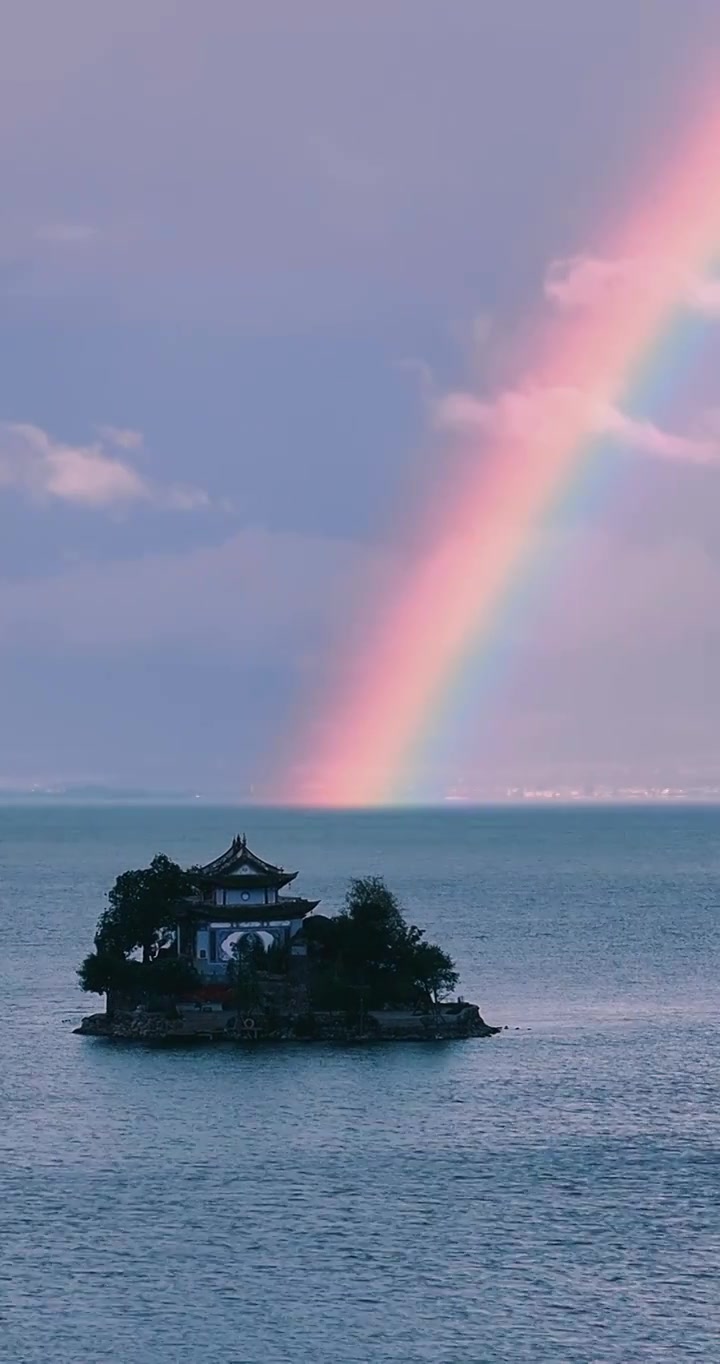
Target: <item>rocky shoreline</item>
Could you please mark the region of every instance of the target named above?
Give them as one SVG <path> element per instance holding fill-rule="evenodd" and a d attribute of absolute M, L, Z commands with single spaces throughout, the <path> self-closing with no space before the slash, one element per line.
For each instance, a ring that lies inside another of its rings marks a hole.
<path fill-rule="evenodd" d="M 274 1042 L 307 1042 L 344 1043 L 400 1041 L 433 1041 L 492 1037 L 502 1030 L 485 1023 L 476 1005 L 464 1004 L 439 1005 L 437 1010 L 425 1013 L 392 1010 L 370 1011 L 361 1018 L 351 1018 L 341 1013 L 317 1012 L 301 1015 L 241 1017 L 235 1012 L 196 1009 L 178 1010 L 176 1016 L 139 1009 L 129 1012 L 97 1013 L 84 1018 L 74 1032 L 82 1036 L 155 1044 L 220 1041 L 231 1043 Z"/>

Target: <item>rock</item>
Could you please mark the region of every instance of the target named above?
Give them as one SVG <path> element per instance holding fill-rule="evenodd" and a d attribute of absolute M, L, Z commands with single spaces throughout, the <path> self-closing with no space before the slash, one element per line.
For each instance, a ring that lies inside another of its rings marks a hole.
<path fill-rule="evenodd" d="M 212 1040 L 237 1043 L 294 1041 L 342 1043 L 384 1041 L 426 1041 L 492 1037 L 502 1030 L 486 1024 L 476 1006 L 464 1003 L 459 1005 L 441 1005 L 429 1013 L 395 1010 L 370 1011 L 361 1018 L 352 1019 L 340 1012 L 323 1012 L 296 1014 L 266 1018 L 260 1013 L 252 1019 L 253 1027 L 248 1026 L 249 1019 L 241 1020 L 240 1027 L 235 1012 L 204 1013 L 191 1011 L 174 1018 L 141 1010 L 94 1014 L 84 1018 L 74 1032 L 80 1035 L 152 1043 Z"/>

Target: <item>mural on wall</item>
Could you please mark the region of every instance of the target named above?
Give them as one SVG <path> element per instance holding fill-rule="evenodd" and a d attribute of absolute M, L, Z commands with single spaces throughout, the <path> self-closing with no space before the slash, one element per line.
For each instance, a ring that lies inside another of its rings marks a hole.
<path fill-rule="evenodd" d="M 285 941 L 289 925 L 285 923 L 273 924 L 272 927 L 264 924 L 246 924 L 234 929 L 227 929 L 223 935 L 221 930 L 217 930 L 217 961 L 230 962 L 233 958 L 233 953 L 237 944 L 244 940 L 249 948 L 261 944 L 266 951 L 274 945 L 282 945 Z"/>

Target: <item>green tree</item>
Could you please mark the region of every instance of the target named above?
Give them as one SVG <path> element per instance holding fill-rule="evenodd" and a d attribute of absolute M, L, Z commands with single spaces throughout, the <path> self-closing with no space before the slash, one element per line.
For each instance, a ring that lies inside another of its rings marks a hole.
<path fill-rule="evenodd" d="M 139 984 L 139 974 L 142 969 L 140 963 L 128 960 L 123 956 L 104 951 L 93 951 L 85 957 L 78 970 L 81 988 L 87 992 L 103 994 L 113 990 L 129 993 Z"/>
<path fill-rule="evenodd" d="M 428 999 L 436 1008 L 438 1003 L 455 989 L 458 983 L 459 975 L 450 956 L 437 945 L 420 940 L 414 946 L 411 959 L 413 982 L 421 997 Z"/>
<path fill-rule="evenodd" d="M 191 992 L 199 983 L 197 972 L 190 961 L 161 953 L 148 963 L 106 953 L 91 952 L 83 961 L 78 971 L 81 987 L 87 992 L 101 994 L 113 991 L 142 998 L 177 995 Z"/>
<path fill-rule="evenodd" d="M 334 919 L 307 920 L 306 931 L 315 956 L 315 986 L 318 997 L 328 1004 L 334 1000 L 335 1006 L 357 1008 L 411 1005 L 421 999 L 435 1004 L 457 984 L 458 976 L 451 958 L 440 948 L 425 941 L 423 931 L 406 921 L 396 897 L 379 876 L 354 879 L 349 886 L 343 911 Z"/>
<path fill-rule="evenodd" d="M 196 884 L 192 871 L 186 871 L 163 854 L 157 854 L 148 868 L 127 871 L 118 877 L 108 896 L 108 907 L 99 918 L 94 944 L 98 953 L 127 956 L 133 951 L 141 950 L 143 963 L 152 962 L 166 941 L 168 930 L 177 923 L 179 903 L 193 894 Z"/>
<path fill-rule="evenodd" d="M 340 975 L 346 989 L 356 996 L 357 1005 L 362 1013 L 366 1007 L 395 1002 L 402 989 L 403 968 L 407 960 L 409 932 L 396 897 L 387 887 L 382 878 L 373 876 L 352 880 L 346 893 L 345 908 L 336 920 L 336 930 Z"/>
<path fill-rule="evenodd" d="M 191 896 L 197 887 L 194 871 L 186 871 L 163 854 L 158 854 L 148 868 L 127 871 L 118 877 L 108 896 L 108 906 L 99 917 L 94 940 L 94 950 L 85 958 L 78 971 L 81 987 L 88 992 L 104 993 L 111 989 L 127 991 L 145 989 L 163 993 L 163 971 L 168 980 L 185 978 L 192 967 L 182 970 L 185 964 L 177 962 L 172 968 L 161 949 L 167 944 L 169 930 L 177 924 L 179 903 Z M 140 972 L 141 963 L 131 960 L 132 953 L 140 951 L 143 968 L 155 968 L 152 975 Z"/>

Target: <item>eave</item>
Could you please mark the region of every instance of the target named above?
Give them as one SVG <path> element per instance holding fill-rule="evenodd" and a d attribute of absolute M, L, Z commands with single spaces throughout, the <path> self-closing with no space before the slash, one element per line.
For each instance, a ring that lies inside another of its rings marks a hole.
<path fill-rule="evenodd" d="M 284 921 L 290 919 L 303 919 L 316 908 L 320 901 L 311 901 L 300 897 L 292 898 L 288 897 L 273 904 L 262 904 L 218 905 L 213 903 L 203 902 L 191 905 L 179 905 L 177 911 L 179 921 L 190 922 L 200 925 L 212 922 L 231 924 Z"/>
<path fill-rule="evenodd" d="M 222 889 L 242 890 L 247 889 L 278 889 L 291 883 L 297 876 L 297 872 L 270 872 L 266 873 L 250 873 L 209 875 L 203 874 L 197 877 L 198 884 L 202 887 Z"/>

